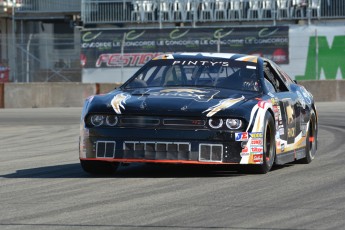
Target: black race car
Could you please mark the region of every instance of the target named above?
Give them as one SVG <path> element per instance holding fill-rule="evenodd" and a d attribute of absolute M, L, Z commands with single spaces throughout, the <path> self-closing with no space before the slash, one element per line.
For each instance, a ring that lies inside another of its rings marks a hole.
<path fill-rule="evenodd" d="M 236 54 L 216 53 L 180 53 L 162 55 L 151 60 L 140 69 L 123 85 L 107 94 L 88 97 L 82 110 L 80 136 L 80 160 L 82 168 L 89 173 L 114 173 L 120 163 L 140 162 L 148 163 L 197 164 L 235 164 L 251 172 L 266 173 L 270 170 L 273 164 L 283 164 L 297 160 L 309 164 L 314 158 L 317 146 L 318 119 L 313 97 L 303 86 L 297 84 L 272 61 L 260 57 Z"/>

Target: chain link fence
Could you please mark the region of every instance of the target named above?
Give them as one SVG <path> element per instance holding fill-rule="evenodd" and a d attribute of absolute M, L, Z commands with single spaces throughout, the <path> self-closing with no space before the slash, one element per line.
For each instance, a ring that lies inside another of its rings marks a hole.
<path fill-rule="evenodd" d="M 5 48 L 7 52 L 8 59 L 2 58 L 0 65 L 0 72 L 7 70 L 9 71 L 9 81 L 14 82 L 81 82 L 80 47 L 79 36 L 77 39 L 75 34 L 57 34 L 34 33 L 32 34 L 17 34 L 15 40 L 11 39 L 11 36 L 5 35 L 6 39 L 0 47 Z"/>

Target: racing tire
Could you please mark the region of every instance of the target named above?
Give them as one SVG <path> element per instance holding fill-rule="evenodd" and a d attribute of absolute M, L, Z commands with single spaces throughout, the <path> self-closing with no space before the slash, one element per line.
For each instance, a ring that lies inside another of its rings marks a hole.
<path fill-rule="evenodd" d="M 308 164 L 312 162 L 312 161 L 315 157 L 317 146 L 317 127 L 315 114 L 316 113 L 312 112 L 306 137 L 306 141 L 305 154 L 306 154 L 305 158 L 303 158 L 299 161 L 303 164 Z"/>
<path fill-rule="evenodd" d="M 90 174 L 101 175 L 110 175 L 114 174 L 119 166 L 119 163 L 110 162 L 96 161 L 80 160 L 80 162 L 82 169 L 86 172 Z"/>
<path fill-rule="evenodd" d="M 265 174 L 270 171 L 274 163 L 276 154 L 275 134 L 276 132 L 275 128 L 275 124 L 272 116 L 268 111 L 265 116 L 264 130 L 263 133 L 264 134 L 263 139 L 263 160 L 262 164 L 254 165 L 245 165 L 243 169 L 244 170 L 248 173 L 261 174 Z"/>

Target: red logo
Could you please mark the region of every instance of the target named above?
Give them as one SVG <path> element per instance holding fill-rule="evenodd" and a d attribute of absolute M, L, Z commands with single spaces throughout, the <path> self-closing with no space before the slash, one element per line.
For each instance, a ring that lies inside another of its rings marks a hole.
<path fill-rule="evenodd" d="M 251 150 L 251 152 L 256 153 L 262 153 L 263 152 L 263 148 L 261 147 L 252 147 Z"/>
<path fill-rule="evenodd" d="M 263 145 L 263 143 L 262 139 L 253 139 L 252 141 L 251 139 L 251 144 L 254 145 Z"/>
<path fill-rule="evenodd" d="M 253 156 L 253 160 L 255 163 L 259 163 L 263 162 L 263 155 L 255 155 Z"/>
<path fill-rule="evenodd" d="M 259 107 L 263 109 L 264 109 L 265 106 L 267 102 L 265 101 L 259 101 L 258 104 Z"/>
<path fill-rule="evenodd" d="M 287 59 L 287 55 L 285 51 L 284 50 L 279 48 L 280 49 L 276 49 L 273 53 L 273 55 L 272 60 L 278 64 L 282 63 L 286 63 Z"/>
<path fill-rule="evenodd" d="M 95 65 L 96 67 L 100 67 L 104 65 L 108 67 L 119 67 L 123 66 L 125 67 L 142 66 L 148 61 L 155 57 L 160 55 L 162 53 L 127 53 L 122 55 L 117 53 L 113 54 L 101 54 L 98 58 Z"/>

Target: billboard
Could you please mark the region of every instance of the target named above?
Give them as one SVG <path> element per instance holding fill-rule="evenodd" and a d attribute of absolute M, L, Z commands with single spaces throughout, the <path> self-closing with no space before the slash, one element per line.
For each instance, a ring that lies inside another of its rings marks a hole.
<path fill-rule="evenodd" d="M 96 30 L 82 31 L 81 42 L 81 61 L 84 68 L 108 68 L 131 67 L 139 67 L 143 65 L 152 58 L 163 53 L 182 52 L 207 52 L 240 53 L 257 55 L 271 59 L 280 64 L 289 64 L 289 26 L 270 26 L 268 27 L 204 28 L 181 28 L 159 29 L 127 29 L 105 30 Z"/>

